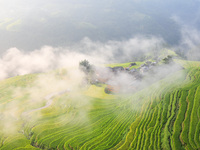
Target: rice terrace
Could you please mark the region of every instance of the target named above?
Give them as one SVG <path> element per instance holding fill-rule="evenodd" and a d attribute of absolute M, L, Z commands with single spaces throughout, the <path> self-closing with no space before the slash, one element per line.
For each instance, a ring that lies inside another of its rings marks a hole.
<path fill-rule="evenodd" d="M 200 0 L 64 0 L 0 0 L 0 150 L 200 150 Z"/>
<path fill-rule="evenodd" d="M 71 150 L 80 149 L 98 149 L 96 150 L 105 149 L 119 150 L 134 149 L 173 149 L 177 150 L 184 149 L 200 149 L 200 81 L 200 62 L 195 62 L 176 59 L 174 62 L 182 67 L 180 69 L 171 73 L 161 79 L 150 84 L 144 88 L 138 89 L 131 92 L 115 92 L 105 93 L 106 83 L 101 82 L 90 84 L 79 89 L 60 89 L 60 91 L 53 91 L 54 87 L 51 89 L 43 91 L 42 86 L 36 85 L 35 81 L 42 76 L 42 79 L 51 75 L 55 77 L 57 81 L 65 81 L 68 77 L 67 71 L 59 70 L 41 74 L 32 74 L 14 77 L 1 81 L 0 86 L 1 95 L 0 96 L 0 112 L 1 118 L 0 127 L 0 149 L 5 150 L 16 149 L 14 150 L 35 149 L 73 149 Z M 36 97 L 32 97 L 30 91 L 37 91 Z M 132 63 L 120 64 L 125 68 Z M 41 100 L 31 101 L 31 99 L 36 98 Z M 46 85 L 49 81 L 44 81 Z M 115 67 L 114 64 L 109 66 Z"/>

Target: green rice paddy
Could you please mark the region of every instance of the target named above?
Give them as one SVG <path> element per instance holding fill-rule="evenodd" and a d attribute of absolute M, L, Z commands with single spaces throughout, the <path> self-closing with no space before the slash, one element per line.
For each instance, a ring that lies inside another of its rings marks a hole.
<path fill-rule="evenodd" d="M 177 60 L 176 62 L 182 65 L 184 69 L 173 73 L 165 78 L 137 92 L 126 95 L 109 95 L 104 92 L 104 86 L 98 87 L 93 85 L 77 92 L 73 91 L 60 94 L 52 98 L 52 104 L 48 107 L 41 109 L 36 109 L 44 106 L 45 102 L 41 100 L 36 103 L 30 103 L 30 93 L 25 89 L 30 89 L 34 86 L 34 82 L 37 78 L 37 74 L 13 77 L 0 82 L 0 150 L 32 150 L 36 149 L 63 150 L 105 150 L 110 149 L 114 150 L 149 149 L 155 150 L 159 149 L 170 150 L 170 149 L 177 150 L 186 149 L 191 150 L 196 149 L 200 149 L 200 62 L 181 61 Z M 41 94 L 41 99 L 46 96 Z M 120 64 L 112 64 L 116 66 Z M 130 64 L 122 64 L 125 66 Z"/>

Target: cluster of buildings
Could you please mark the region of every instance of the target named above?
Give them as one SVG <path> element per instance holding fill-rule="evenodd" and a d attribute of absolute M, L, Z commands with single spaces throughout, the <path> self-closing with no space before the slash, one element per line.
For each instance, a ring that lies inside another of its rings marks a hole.
<path fill-rule="evenodd" d="M 135 89 L 134 85 L 135 81 L 140 80 L 144 77 L 146 73 L 153 71 L 153 67 L 157 65 L 157 64 L 158 63 L 154 62 L 147 61 L 139 67 L 138 68 L 134 67 L 136 68 L 133 67 L 137 65 L 137 63 L 129 63 L 131 64 L 127 67 L 118 66 L 114 67 L 101 68 L 97 68 L 95 71 L 95 75 L 93 81 L 93 83 L 102 83 L 107 84 L 107 88 L 106 86 L 105 90 L 108 93 L 115 93 L 119 92 L 124 82 L 123 80 L 126 80 L 126 84 L 127 88 Z M 130 77 L 131 77 L 128 82 L 128 84 L 127 85 L 127 80 L 120 77 L 119 78 L 117 77 L 123 75 L 121 74 L 126 74 Z M 118 80 L 122 80 L 123 81 L 118 81 Z"/>

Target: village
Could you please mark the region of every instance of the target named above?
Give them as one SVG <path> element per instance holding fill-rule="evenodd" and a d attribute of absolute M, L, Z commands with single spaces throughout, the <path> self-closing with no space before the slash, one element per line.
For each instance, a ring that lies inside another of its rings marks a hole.
<path fill-rule="evenodd" d="M 145 62 L 141 64 L 141 62 L 130 62 L 128 66 L 124 67 L 119 65 L 112 67 L 99 67 L 91 65 L 90 64 L 87 60 L 81 61 L 79 64 L 80 69 L 86 74 L 86 79 L 88 84 L 93 84 L 99 86 L 103 84 L 106 85 L 105 90 L 106 93 L 111 94 L 125 92 L 131 92 L 135 91 L 140 87 L 140 83 L 146 78 L 153 76 L 162 68 L 162 69 L 166 69 L 167 67 L 165 66 L 168 66 L 173 63 L 172 56 L 168 55 L 168 56 L 162 59 L 155 61 L 145 61 Z"/>
<path fill-rule="evenodd" d="M 146 61 L 145 63 L 140 66 L 140 67 L 137 68 L 133 67 L 137 65 L 137 63 L 136 62 L 130 63 L 131 64 L 127 67 L 118 66 L 114 67 L 98 68 L 95 69 L 95 73 L 94 75 L 91 83 L 93 84 L 97 84 L 101 83 L 102 84 L 106 84 L 105 92 L 109 94 L 114 93 L 118 93 L 124 91 L 134 91 L 137 87 L 136 88 L 136 83 L 137 81 L 141 81 L 144 77 L 146 75 L 149 73 L 153 73 L 153 70 L 154 68 L 157 64 L 157 62 Z"/>

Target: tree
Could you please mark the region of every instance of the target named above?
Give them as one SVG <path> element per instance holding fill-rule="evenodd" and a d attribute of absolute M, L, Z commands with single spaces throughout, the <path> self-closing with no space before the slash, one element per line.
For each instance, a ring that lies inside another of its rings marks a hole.
<path fill-rule="evenodd" d="M 86 60 L 84 60 L 80 62 L 79 63 L 79 68 L 84 72 L 87 74 L 92 72 L 93 71 L 92 67 L 93 69 L 92 65 L 90 65 L 89 61 L 85 59 Z"/>
<path fill-rule="evenodd" d="M 164 64 L 170 64 L 173 60 L 172 61 L 172 56 L 169 55 L 163 59 Z"/>

